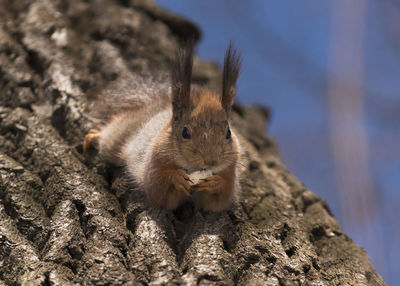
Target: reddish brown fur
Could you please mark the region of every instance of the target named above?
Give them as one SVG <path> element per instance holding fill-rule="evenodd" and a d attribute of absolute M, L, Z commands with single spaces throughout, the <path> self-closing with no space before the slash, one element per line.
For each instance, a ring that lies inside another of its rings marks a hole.
<path fill-rule="evenodd" d="M 218 96 L 207 90 L 203 90 L 195 92 L 191 95 L 191 99 L 194 109 L 191 113 L 191 118 L 192 118 L 198 121 L 212 121 L 216 122 L 220 121 L 227 120 L 227 116 L 218 97 Z"/>
<path fill-rule="evenodd" d="M 149 173 L 147 175 L 149 184 L 147 194 L 149 201 L 152 205 L 159 208 L 163 208 L 168 210 L 172 210 L 176 208 L 183 197 L 190 195 L 190 187 L 187 174 L 183 169 L 178 166 L 167 152 L 158 152 L 152 159 Z"/>
<path fill-rule="evenodd" d="M 190 79 L 192 63 L 192 50 L 190 46 L 178 54 L 173 70 L 172 95 L 173 117 L 171 121 L 170 135 L 165 135 L 165 141 L 156 148 L 159 152 L 155 153 L 152 159 L 151 173 L 149 177 L 149 183 L 148 194 L 150 202 L 155 206 L 170 209 L 175 208 L 188 189 L 187 174 L 182 169 L 189 173 L 198 170 L 212 168 L 218 170 L 214 175 L 193 187 L 202 208 L 211 211 L 220 211 L 227 208 L 231 203 L 235 186 L 237 161 L 239 157 L 239 147 L 236 138 L 226 139 L 229 128 L 229 116 L 235 93 L 235 86 L 239 73 L 241 59 L 231 44 L 226 53 L 224 65 L 222 94 L 215 94 L 208 90 L 190 89 Z M 187 139 L 182 138 L 182 128 L 188 128 L 191 138 Z"/>

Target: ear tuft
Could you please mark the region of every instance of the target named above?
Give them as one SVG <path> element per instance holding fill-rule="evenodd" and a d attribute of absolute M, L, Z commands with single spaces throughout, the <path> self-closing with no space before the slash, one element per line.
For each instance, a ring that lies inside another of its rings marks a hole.
<path fill-rule="evenodd" d="M 222 95 L 221 101 L 224 108 L 229 115 L 236 93 L 236 83 L 239 76 L 242 62 L 242 58 L 240 54 L 234 46 L 234 45 L 231 41 L 225 54 L 223 70 Z"/>
<path fill-rule="evenodd" d="M 186 43 L 179 51 L 177 54 L 171 70 L 172 88 L 172 99 L 174 118 L 180 114 L 182 114 L 182 111 L 188 108 L 190 103 L 190 97 L 191 83 L 193 60 L 193 47 L 194 43 L 192 39 Z"/>

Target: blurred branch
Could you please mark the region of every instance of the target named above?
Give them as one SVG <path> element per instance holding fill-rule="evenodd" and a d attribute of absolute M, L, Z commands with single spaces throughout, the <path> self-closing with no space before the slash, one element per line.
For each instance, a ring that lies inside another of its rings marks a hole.
<path fill-rule="evenodd" d="M 359 224 L 370 218 L 375 213 L 374 197 L 369 174 L 368 161 L 368 151 L 365 127 L 363 120 L 363 70 L 364 66 L 363 57 L 363 49 L 366 8 L 365 1 L 353 1 L 339 0 L 334 3 L 333 11 L 331 61 L 331 72 L 328 90 L 329 107 L 331 111 L 331 136 L 333 151 L 333 158 L 336 169 L 338 189 L 342 204 L 343 216 L 348 225 Z"/>
<path fill-rule="evenodd" d="M 366 28 L 367 2 L 363 0 L 337 0 L 333 3 L 331 52 L 330 59 L 330 76 L 328 88 L 328 99 L 331 123 L 331 143 L 333 155 L 333 159 L 336 175 L 336 181 L 344 228 L 355 234 L 357 228 L 362 230 L 364 245 L 371 242 L 372 234 L 379 236 L 373 222 L 376 217 L 376 198 L 372 185 L 369 163 L 369 154 L 366 130 L 364 119 L 364 40 Z M 378 268 L 383 272 L 385 271 L 384 262 L 382 258 L 383 249 L 379 239 L 375 244 L 375 259 L 380 261 Z"/>

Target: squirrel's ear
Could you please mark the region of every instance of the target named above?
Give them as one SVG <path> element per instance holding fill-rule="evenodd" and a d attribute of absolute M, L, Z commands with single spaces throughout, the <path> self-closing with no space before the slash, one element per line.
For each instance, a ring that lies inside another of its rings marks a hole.
<path fill-rule="evenodd" d="M 242 60 L 240 54 L 234 46 L 231 41 L 225 54 L 223 70 L 222 87 L 222 93 L 221 102 L 223 107 L 229 115 L 236 93 L 236 84 L 240 71 Z"/>
<path fill-rule="evenodd" d="M 191 83 L 193 60 L 193 41 L 188 41 L 183 48 L 180 49 L 176 56 L 175 62 L 172 67 L 171 75 L 172 81 L 172 101 L 174 117 L 177 121 L 181 119 L 177 117 L 182 117 L 182 112 L 188 109 L 190 104 L 190 97 Z"/>

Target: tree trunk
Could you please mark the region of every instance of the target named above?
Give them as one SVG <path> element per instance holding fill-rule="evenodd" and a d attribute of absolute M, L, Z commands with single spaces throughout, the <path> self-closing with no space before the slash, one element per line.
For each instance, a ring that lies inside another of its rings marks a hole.
<path fill-rule="evenodd" d="M 97 123 L 91 113 L 94 103 L 113 81 L 124 82 L 145 74 L 154 77 L 167 69 L 182 40 L 192 34 L 199 39 L 200 31 L 189 21 L 164 11 L 147 1 L 22 0 L 18 1 L 0 0 L 0 285 L 122 285 L 159 284 L 181 285 L 385 285 L 373 269 L 365 252 L 346 235 L 332 215 L 327 204 L 305 187 L 284 168 L 271 138 L 263 133 L 268 119 L 268 109 L 259 107 L 234 107 L 234 124 L 244 138 L 245 160 L 241 182 L 242 190 L 240 203 L 224 213 L 214 214 L 196 211 L 186 204 L 173 213 L 149 208 L 142 192 L 128 188 L 118 171 L 112 172 L 95 153 L 82 154 L 82 143 L 85 133 Z M 221 72 L 214 64 L 195 60 L 194 79 L 196 83 L 215 85 Z"/>

